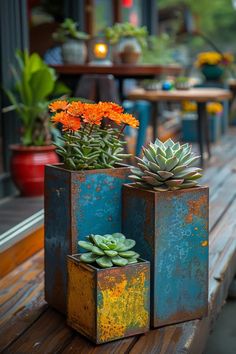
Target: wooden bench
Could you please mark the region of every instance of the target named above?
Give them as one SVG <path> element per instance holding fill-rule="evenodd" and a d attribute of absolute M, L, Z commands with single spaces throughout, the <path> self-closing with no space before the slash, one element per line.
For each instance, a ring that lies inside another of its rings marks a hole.
<path fill-rule="evenodd" d="M 190 353 L 199 354 L 203 352 L 209 333 L 224 303 L 230 283 L 236 271 L 236 220 L 235 216 L 236 204 L 236 173 L 231 171 L 236 167 L 236 149 L 235 140 L 236 130 L 233 135 L 229 135 L 225 137 L 221 144 L 213 147 L 214 151 L 212 161 L 206 171 L 203 183 L 210 185 L 210 261 L 209 284 L 209 316 L 201 320 L 196 320 L 152 330 L 145 335 L 131 337 L 99 346 L 96 346 L 74 331 L 67 327 L 65 317 L 48 307 L 44 300 L 43 269 L 43 251 L 39 252 L 3 278 L 0 283 L 0 297 L 1 301 L 0 320 L 0 351 L 6 353 L 41 353 L 106 354 L 121 354 L 125 353 L 138 354 L 165 354 Z"/>

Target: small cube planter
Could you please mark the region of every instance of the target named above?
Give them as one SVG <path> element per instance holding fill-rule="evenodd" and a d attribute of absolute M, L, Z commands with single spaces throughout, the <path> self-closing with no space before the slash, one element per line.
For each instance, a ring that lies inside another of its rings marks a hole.
<path fill-rule="evenodd" d="M 61 312 L 66 314 L 66 295 L 67 283 L 66 256 L 80 251 L 77 245 L 79 240 L 84 240 L 88 233 L 100 233 L 104 234 L 117 232 L 121 231 L 121 194 L 122 184 L 128 181 L 129 167 L 119 167 L 112 169 L 107 169 L 80 171 L 72 171 L 64 169 L 62 164 L 48 165 L 45 169 L 45 298 L 47 302 Z"/>
<path fill-rule="evenodd" d="M 97 344 L 103 343 L 130 336 L 146 332 L 149 330 L 150 280 L 150 263 L 140 259 L 138 263 L 125 266 L 102 269 L 96 267 L 79 261 L 79 255 L 67 256 L 68 274 L 67 320 L 70 326 Z"/>
<path fill-rule="evenodd" d="M 196 142 L 197 140 L 197 119 L 196 114 L 187 114 L 183 115 L 182 122 L 182 135 L 183 141 L 190 142 Z M 208 116 L 210 141 L 213 142 L 217 142 L 221 136 L 221 128 L 222 114 L 218 115 L 212 115 Z"/>
<path fill-rule="evenodd" d="M 131 184 L 123 187 L 123 233 L 128 237 L 136 240 L 136 251 L 142 254 L 151 264 L 151 326 L 156 327 L 199 318 L 207 315 L 208 307 L 208 187 L 191 188 L 182 190 L 159 192 L 148 190 L 140 189 Z"/>

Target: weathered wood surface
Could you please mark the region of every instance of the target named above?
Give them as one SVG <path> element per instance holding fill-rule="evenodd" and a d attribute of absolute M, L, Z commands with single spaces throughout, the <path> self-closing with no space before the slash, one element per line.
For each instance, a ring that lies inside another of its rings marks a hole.
<path fill-rule="evenodd" d="M 128 95 L 128 99 L 135 100 L 161 101 L 174 101 L 193 100 L 197 102 L 218 101 L 231 99 L 232 95 L 230 91 L 225 89 L 211 88 L 194 88 L 187 90 L 175 90 L 165 91 L 163 90 L 149 91 L 139 88 L 132 90 Z"/>
<path fill-rule="evenodd" d="M 111 74 L 115 76 L 122 77 L 131 77 L 135 76 L 136 77 L 149 76 L 154 77 L 155 75 L 166 74 L 173 74 L 171 75 L 180 74 L 182 70 L 183 70 L 181 66 L 177 65 L 132 65 L 124 64 L 107 66 L 95 65 L 65 65 L 53 65 L 53 67 L 57 72 L 58 74 L 69 75 L 73 75 L 96 74 Z"/>
<path fill-rule="evenodd" d="M 210 185 L 210 233 L 209 316 L 202 320 L 197 320 L 153 330 L 144 335 L 129 338 L 102 345 L 96 346 L 78 334 L 67 327 L 64 317 L 48 307 L 43 298 L 43 252 L 40 252 L 3 278 L 0 283 L 0 351 L 4 353 L 35 353 L 112 354 L 121 354 L 125 353 L 140 354 L 176 354 L 180 353 L 201 354 L 204 349 L 208 335 L 216 318 L 224 303 L 230 282 L 236 270 L 236 220 L 235 216 L 236 204 L 236 173 L 232 173 L 232 169 L 236 166 L 236 152 L 235 137 L 231 135 L 225 137 L 221 144 L 214 148 L 214 156 L 207 170 L 203 182 Z"/>

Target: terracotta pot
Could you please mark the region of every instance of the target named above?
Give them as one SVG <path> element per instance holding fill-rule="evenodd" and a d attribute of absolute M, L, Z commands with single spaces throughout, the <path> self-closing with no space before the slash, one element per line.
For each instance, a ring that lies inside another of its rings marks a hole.
<path fill-rule="evenodd" d="M 59 159 L 55 151 L 55 146 L 35 146 L 27 147 L 19 145 L 11 145 L 10 148 L 12 152 L 11 163 L 11 173 L 13 181 L 17 187 L 20 191 L 22 196 L 30 197 L 43 195 L 44 191 L 44 166 L 47 164 L 53 164 L 59 162 Z"/>

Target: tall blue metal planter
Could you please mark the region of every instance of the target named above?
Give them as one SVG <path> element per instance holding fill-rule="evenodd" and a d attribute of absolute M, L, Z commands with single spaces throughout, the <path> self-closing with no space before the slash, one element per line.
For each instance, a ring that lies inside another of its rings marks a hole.
<path fill-rule="evenodd" d="M 151 262 L 151 326 L 156 327 L 199 318 L 207 315 L 208 305 L 208 193 L 208 187 L 201 187 L 182 190 L 163 192 L 157 192 L 137 188 L 132 184 L 123 186 L 123 233 L 128 237 L 136 240 L 136 249 L 143 257 Z"/>
<path fill-rule="evenodd" d="M 78 246 L 78 240 L 84 240 L 86 235 L 91 233 L 98 234 L 103 234 L 117 232 L 121 231 L 121 196 L 122 184 L 128 182 L 129 167 L 120 167 L 112 169 L 107 169 L 84 171 L 70 171 L 63 168 L 59 163 L 58 165 L 48 165 L 45 169 L 45 298 L 48 303 L 62 313 L 66 313 L 66 299 L 67 277 L 66 256 L 76 253 L 81 252 Z"/>

